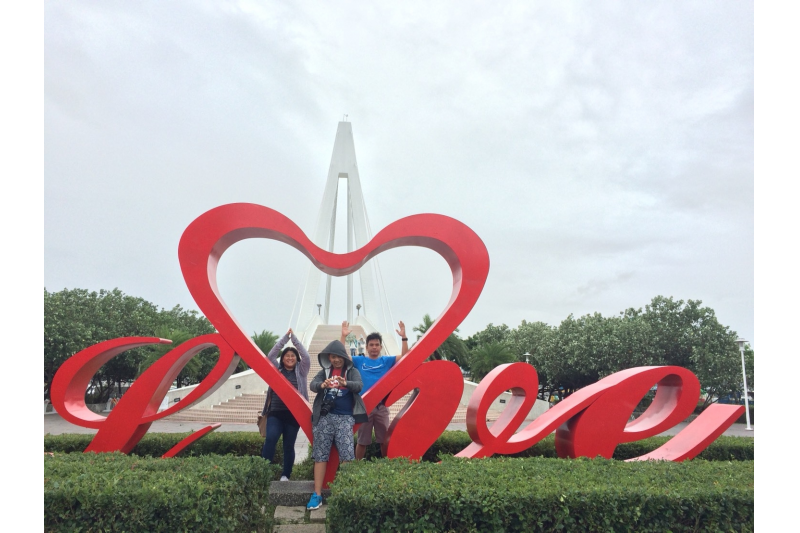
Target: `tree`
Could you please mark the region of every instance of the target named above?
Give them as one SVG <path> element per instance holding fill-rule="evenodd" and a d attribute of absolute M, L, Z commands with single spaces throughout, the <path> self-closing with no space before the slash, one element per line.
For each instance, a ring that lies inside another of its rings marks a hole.
<path fill-rule="evenodd" d="M 545 369 L 544 363 L 546 355 L 546 350 L 549 345 L 554 334 L 554 328 L 543 322 L 528 322 L 523 320 L 518 328 L 508 331 L 505 343 L 512 353 L 516 355 L 519 361 L 529 363 L 536 368 L 539 379 L 539 398 L 548 400 L 554 390 L 549 381 Z"/>
<path fill-rule="evenodd" d="M 485 329 L 478 332 L 465 340 L 466 346 L 470 350 L 482 345 L 496 343 L 505 344 L 509 335 L 510 331 L 507 325 L 503 324 L 499 326 L 495 326 L 490 322 Z"/>
<path fill-rule="evenodd" d="M 185 311 L 179 305 L 169 310 L 159 309 L 156 305 L 143 299 L 126 295 L 119 290 L 92 292 L 81 288 L 50 293 L 44 288 L 44 395 L 48 399 L 53 377 L 63 362 L 79 351 L 97 343 L 114 338 L 132 336 L 154 336 L 157 329 L 162 326 L 174 329 L 186 330 L 194 336 L 215 332 L 213 326 L 195 311 Z M 126 351 L 113 358 L 97 372 L 93 379 L 92 388 L 95 392 L 90 400 L 103 402 L 108 400 L 113 385 L 119 386 L 134 379 L 149 351 L 145 347 Z"/>
<path fill-rule="evenodd" d="M 263 353 L 266 356 L 277 342 L 280 337 L 271 331 L 265 330 L 260 333 L 254 332 L 251 338 L 256 345 Z M 240 360 L 236 373 L 250 368 L 244 360 Z"/>
<path fill-rule="evenodd" d="M 454 362 L 464 369 L 469 369 L 469 353 L 465 343 L 457 334 L 459 330 L 456 328 L 447 338 L 444 342 L 435 349 L 433 354 L 429 355 L 429 360 L 434 359 L 438 360 L 442 359 Z M 413 331 L 418 332 L 417 341 L 432 327 L 434 323 L 429 314 L 424 314 L 422 323 L 417 326 L 413 327 Z"/>
<path fill-rule="evenodd" d="M 267 355 L 274 345 L 276 344 L 280 337 L 271 331 L 265 330 L 260 333 L 254 333 L 251 338 L 258 348 L 262 351 L 264 355 Z"/>
<path fill-rule="evenodd" d="M 498 366 L 503 364 L 515 362 L 517 359 L 505 345 L 498 343 L 483 344 L 470 352 L 470 368 L 472 381 L 478 382 L 493 369 Z"/>
<path fill-rule="evenodd" d="M 654 364 L 683 366 L 696 374 L 706 395 L 704 405 L 708 405 L 727 395 L 735 395 L 743 390 L 740 353 L 736 341 L 737 333 L 719 323 L 713 309 L 703 306 L 700 300 L 676 300 L 657 295 L 640 315 L 642 320 L 648 324 L 652 332 Z M 752 387 L 754 379 L 751 365 L 747 368 L 748 382 Z M 745 354 L 752 361 L 752 351 L 748 348 Z"/>
<path fill-rule="evenodd" d="M 598 313 L 576 319 L 571 315 L 548 335 L 542 335 L 541 348 L 532 361 L 540 375 L 540 394 L 563 390 L 565 396 L 606 376 L 627 368 L 655 365 L 672 365 L 687 368 L 697 375 L 705 392 L 707 404 L 729 394 L 735 394 L 742 389 L 741 367 L 735 332 L 719 323 L 712 309 L 702 306 L 700 301 L 683 301 L 657 296 L 643 310 L 630 308 L 614 317 L 604 317 Z M 748 381 L 752 384 L 752 367 L 748 368 Z"/>
<path fill-rule="evenodd" d="M 171 329 L 166 326 L 161 326 L 156 329 L 154 336 L 165 339 L 172 340 L 172 344 L 167 345 L 163 344 L 148 346 L 146 349 L 147 352 L 144 359 L 140 365 L 137 373 L 137 377 L 141 375 L 146 369 L 160 358 L 183 343 L 195 337 L 196 336 L 187 331 L 178 329 Z M 210 367 L 205 373 L 202 372 L 203 366 L 201 359 L 204 355 L 207 357 L 219 356 L 218 350 L 212 348 L 204 350 L 190 359 L 178 375 L 176 379 L 176 386 L 179 388 L 185 385 L 197 383 L 210 371 Z"/>

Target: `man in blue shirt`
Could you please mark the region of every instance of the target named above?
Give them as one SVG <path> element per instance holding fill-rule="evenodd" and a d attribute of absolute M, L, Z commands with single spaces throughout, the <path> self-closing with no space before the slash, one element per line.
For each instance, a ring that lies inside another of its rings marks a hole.
<path fill-rule="evenodd" d="M 369 334 L 366 339 L 366 356 L 353 356 L 353 364 L 360 372 L 363 384 L 362 395 L 366 392 L 396 364 L 409 350 L 404 323 L 400 320 L 396 333 L 401 336 L 402 346 L 401 354 L 397 356 L 381 356 L 382 344 L 382 336 L 376 332 Z M 356 460 L 363 459 L 368 445 L 372 443 L 372 435 L 374 430 L 376 442 L 380 443 L 382 455 L 386 457 L 386 436 L 390 422 L 388 409 L 382 400 L 369 415 L 368 422 L 361 424 L 357 433 L 358 437 L 355 453 Z M 348 321 L 344 321 L 342 325 L 341 339 L 342 343 L 351 331 Z"/>

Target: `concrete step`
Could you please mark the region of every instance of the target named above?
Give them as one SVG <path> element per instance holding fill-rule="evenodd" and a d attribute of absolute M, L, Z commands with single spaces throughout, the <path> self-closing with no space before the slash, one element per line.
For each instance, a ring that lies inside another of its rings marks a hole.
<path fill-rule="evenodd" d="M 316 523 L 308 523 L 306 524 L 279 524 L 274 526 L 273 533 L 323 533 L 327 532 L 325 523 L 320 524 Z"/>
<path fill-rule="evenodd" d="M 330 490 L 322 490 L 323 504 L 319 509 L 308 511 L 306 506 L 313 492 L 313 481 L 279 481 L 270 483 L 269 496 L 270 503 L 275 506 L 274 520 L 276 524 L 272 532 L 282 531 L 287 532 L 326 532 L 326 511 L 327 507 L 325 503 L 330 494 Z"/>
<path fill-rule="evenodd" d="M 275 506 L 294 507 L 302 506 L 304 510 L 314 490 L 314 486 L 313 481 L 307 480 L 303 481 L 274 481 L 270 483 L 269 494 L 269 502 Z M 322 489 L 323 505 L 330 495 L 330 490 Z"/>

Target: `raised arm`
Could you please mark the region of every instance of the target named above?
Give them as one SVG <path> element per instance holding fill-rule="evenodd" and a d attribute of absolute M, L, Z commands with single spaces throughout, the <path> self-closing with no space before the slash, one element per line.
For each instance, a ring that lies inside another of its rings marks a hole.
<path fill-rule="evenodd" d="M 348 334 L 350 334 L 352 330 L 350 329 L 348 321 L 343 321 L 342 323 L 342 327 L 340 341 L 344 346 L 347 346 L 346 338 Z"/>
<path fill-rule="evenodd" d="M 288 341 L 291 332 L 291 328 L 284 336 L 277 341 L 268 354 L 267 357 L 274 366 L 278 367 L 278 358 L 281 351 Z"/>
<path fill-rule="evenodd" d="M 406 332 L 404 322 L 400 321 L 398 325 L 399 326 L 396 332 L 401 338 L 401 354 L 396 358 L 396 362 L 399 362 L 402 358 L 409 351 L 408 340 L 406 336 Z"/>
<path fill-rule="evenodd" d="M 300 354 L 301 358 L 298 367 L 298 372 L 304 380 L 307 376 L 311 365 L 310 356 L 307 350 L 294 334 L 290 327 L 288 334 L 290 335 L 293 344 Z"/>

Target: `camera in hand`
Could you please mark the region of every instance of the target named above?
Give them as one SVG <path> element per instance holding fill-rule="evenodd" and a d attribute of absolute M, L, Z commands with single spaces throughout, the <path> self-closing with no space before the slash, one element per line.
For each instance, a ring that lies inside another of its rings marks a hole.
<path fill-rule="evenodd" d="M 334 407 L 335 401 L 338 394 L 338 390 L 334 389 L 329 389 L 326 393 L 323 399 L 320 412 L 320 416 L 326 416 Z"/>

